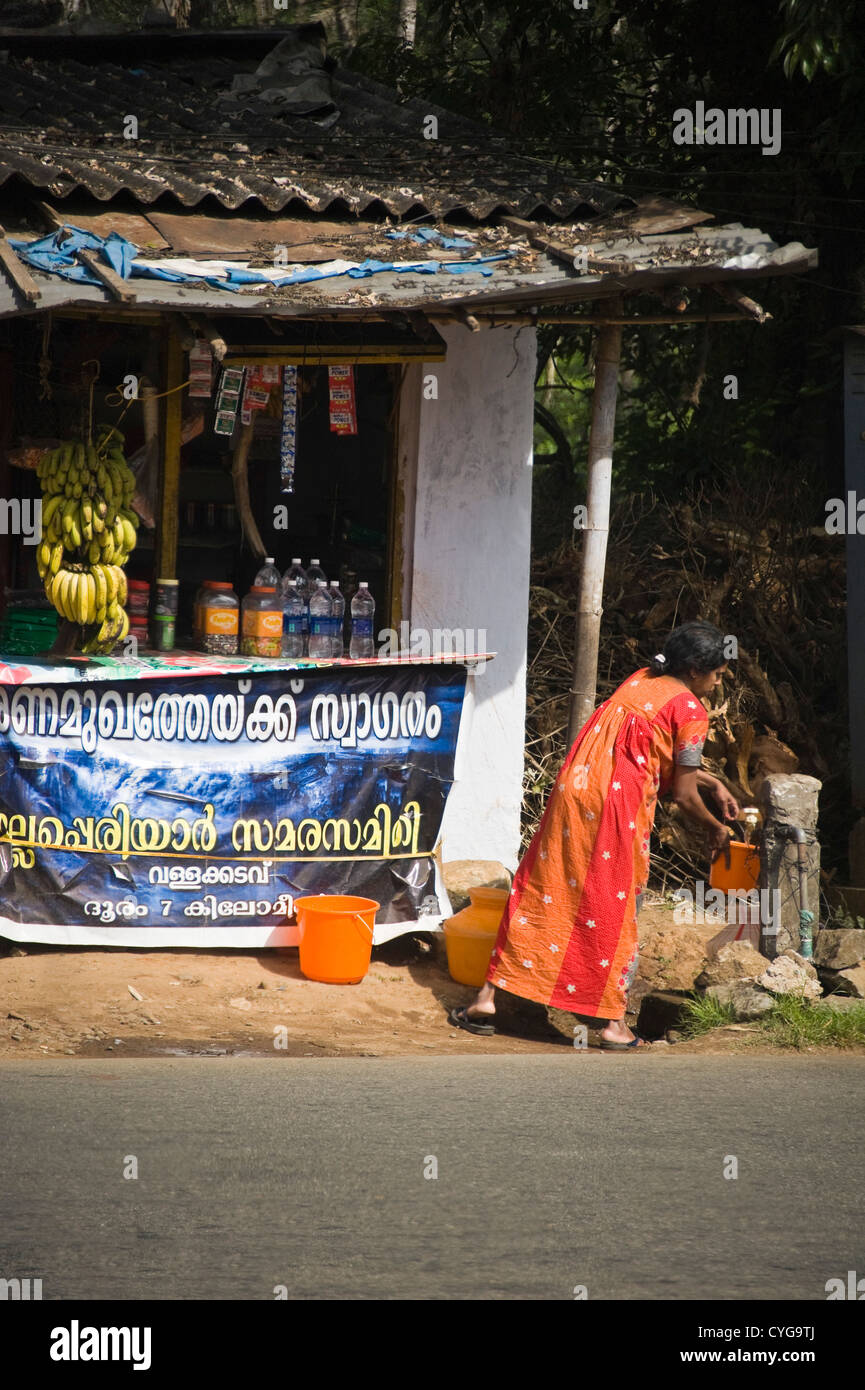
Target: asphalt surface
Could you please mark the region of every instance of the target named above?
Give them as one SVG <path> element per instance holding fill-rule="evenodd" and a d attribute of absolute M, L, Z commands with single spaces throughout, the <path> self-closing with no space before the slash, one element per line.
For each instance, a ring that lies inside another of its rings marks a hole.
<path fill-rule="evenodd" d="M 404 1059 L 195 1059 L 19 1062 L 0 1065 L 0 1277 L 43 1278 L 43 1299 L 271 1300 L 282 1285 L 290 1299 L 573 1299 L 580 1285 L 590 1299 L 825 1299 L 826 1280 L 865 1268 L 862 1214 L 865 1057 L 816 1055 L 798 1058 L 626 1056 L 576 1053 L 559 1056 Z"/>

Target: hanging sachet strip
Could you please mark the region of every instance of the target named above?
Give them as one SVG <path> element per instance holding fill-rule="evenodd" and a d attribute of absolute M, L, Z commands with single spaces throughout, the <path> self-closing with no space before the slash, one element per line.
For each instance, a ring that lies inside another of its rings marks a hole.
<path fill-rule="evenodd" d="M 283 402 L 280 453 L 280 463 L 281 491 L 287 493 L 294 492 L 294 478 L 296 458 L 297 398 L 297 366 L 287 365 L 283 369 Z"/>
<path fill-rule="evenodd" d="M 328 368 L 329 380 L 329 408 L 330 430 L 339 434 L 357 434 L 357 421 L 354 370 L 352 366 L 332 366 Z"/>
<path fill-rule="evenodd" d="M 231 435 L 235 427 L 243 381 L 243 368 L 224 368 L 221 376 L 216 404 L 214 432 L 218 434 Z"/>

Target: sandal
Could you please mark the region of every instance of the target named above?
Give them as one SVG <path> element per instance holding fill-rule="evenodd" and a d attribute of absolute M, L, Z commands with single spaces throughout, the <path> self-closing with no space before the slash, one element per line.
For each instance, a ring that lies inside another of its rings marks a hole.
<path fill-rule="evenodd" d="M 449 1017 L 452 1024 L 471 1033 L 484 1036 L 494 1036 L 496 1031 L 493 1021 L 494 1015 L 486 1015 L 491 1021 L 483 1023 L 476 1021 L 468 1016 L 467 1007 L 455 1007 L 450 1010 Z"/>
<path fill-rule="evenodd" d="M 614 1042 L 607 1039 L 601 1039 L 598 1045 L 600 1050 L 621 1051 L 638 1049 L 642 1046 L 647 1048 L 649 1045 L 647 1040 L 635 1034 L 634 1038 L 626 1043 Z"/>

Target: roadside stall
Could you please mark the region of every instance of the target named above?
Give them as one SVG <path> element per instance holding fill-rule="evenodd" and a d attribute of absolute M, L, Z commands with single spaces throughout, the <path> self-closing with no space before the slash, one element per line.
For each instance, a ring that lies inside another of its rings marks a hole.
<path fill-rule="evenodd" d="M 317 340 L 282 347 L 262 320 L 207 324 L 211 337 L 179 339 L 165 323 L 124 325 L 72 315 L 56 320 L 49 333 L 33 322 L 6 325 L 15 404 L 9 457 L 30 530 L 13 543 L 0 657 L 0 930 L 12 940 L 154 946 L 251 946 L 295 944 L 294 899 L 320 893 L 361 895 L 379 901 L 376 941 L 440 919 L 447 910 L 435 852 L 454 762 L 466 676 L 465 660 L 406 652 L 351 658 L 351 599 L 364 581 L 380 610 L 390 602 L 389 545 L 394 364 L 414 352 L 441 353 L 432 342 L 399 344 L 397 333 L 317 330 Z M 348 602 L 348 621 L 331 620 L 331 654 L 285 656 L 282 575 L 299 555 L 324 567 Z M 278 583 L 255 586 L 265 549 Z"/>

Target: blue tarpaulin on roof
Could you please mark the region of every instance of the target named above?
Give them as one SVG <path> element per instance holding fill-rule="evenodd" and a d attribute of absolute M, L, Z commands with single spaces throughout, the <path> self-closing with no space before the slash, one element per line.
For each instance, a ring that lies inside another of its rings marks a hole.
<path fill-rule="evenodd" d="M 339 261 L 324 265 L 295 267 L 285 271 L 224 265 L 219 275 L 213 274 L 213 263 L 200 262 L 190 271 L 164 268 L 157 262 L 139 259 L 137 246 L 113 231 L 105 238 L 69 224 L 37 241 L 10 239 L 9 244 L 20 258 L 35 269 L 74 281 L 97 285 L 101 283 L 96 275 L 77 259 L 77 251 L 84 249 L 101 253 L 110 267 L 123 279 L 139 277 L 194 284 L 203 281 L 213 288 L 233 291 L 248 285 L 276 287 L 303 283 L 347 274 L 350 278 L 363 278 L 383 272 L 434 274 L 441 270 L 452 274 L 476 271 L 487 278 L 493 273 L 489 263 L 509 258 L 511 252 L 507 251 L 469 261 L 445 262 L 430 260 L 408 263 L 369 259 L 355 264 Z M 435 239 L 431 229 L 418 229 L 413 235 L 423 242 Z M 467 242 L 436 235 L 444 246 L 471 245 Z"/>

